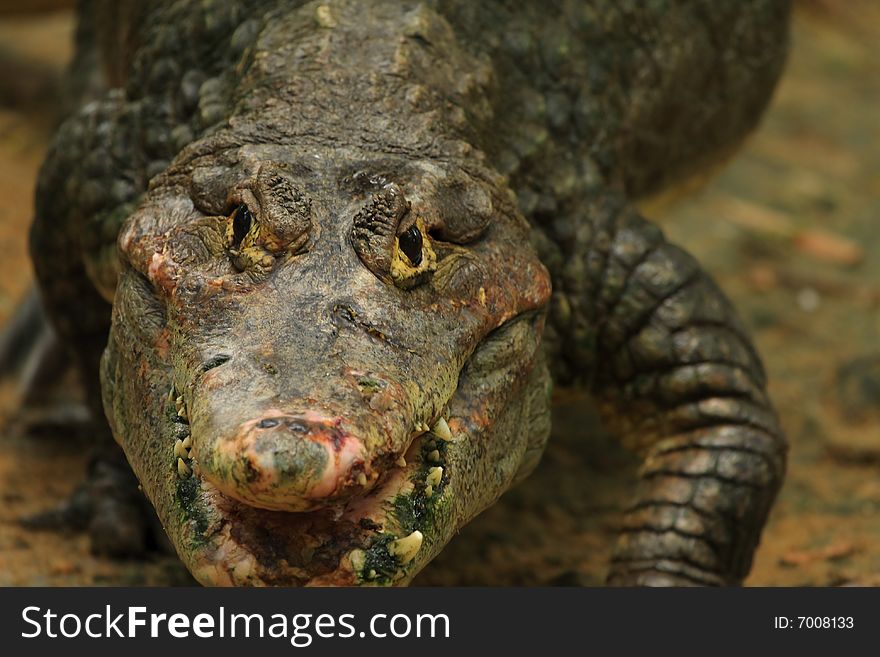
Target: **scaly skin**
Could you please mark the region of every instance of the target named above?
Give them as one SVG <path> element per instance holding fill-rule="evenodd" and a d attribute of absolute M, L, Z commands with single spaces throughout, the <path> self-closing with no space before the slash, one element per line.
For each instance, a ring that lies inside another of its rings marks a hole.
<path fill-rule="evenodd" d="M 608 580 L 615 584 L 735 584 L 744 577 L 784 470 L 785 445 L 766 394 L 760 361 L 728 302 L 697 264 L 627 206 L 626 199 L 658 190 L 728 154 L 754 124 L 766 103 L 784 60 L 787 8 L 784 2 L 578 2 L 493 4 L 448 0 L 426 3 L 335 0 L 327 2 L 233 2 L 101 3 L 84 8 L 82 34 L 98 34 L 99 48 L 82 41 L 75 69 L 100 59 L 107 91 L 63 125 L 41 175 L 31 249 L 50 314 L 93 382 L 100 352 L 103 404 L 113 432 L 183 561 L 201 582 L 215 584 L 406 584 L 465 523 L 535 467 L 549 432 L 549 381 L 592 389 L 611 427 L 645 459 L 634 504 L 626 514 Z"/>

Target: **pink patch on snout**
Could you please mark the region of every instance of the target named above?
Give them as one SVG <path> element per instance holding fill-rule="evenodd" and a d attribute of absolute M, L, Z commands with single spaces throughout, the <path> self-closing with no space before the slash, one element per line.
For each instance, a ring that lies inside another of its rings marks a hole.
<path fill-rule="evenodd" d="M 323 445 L 328 453 L 328 466 L 325 470 L 322 478 L 314 484 L 309 493 L 310 497 L 317 498 L 327 497 L 340 488 L 351 475 L 352 467 L 357 462 L 362 462 L 363 445 L 360 440 L 350 435 L 344 435 L 340 441 L 323 440 Z"/>
<path fill-rule="evenodd" d="M 176 285 L 175 278 L 173 274 L 173 265 L 169 257 L 161 253 L 154 253 L 149 264 L 147 274 L 149 280 L 158 288 L 171 292 Z"/>
<path fill-rule="evenodd" d="M 243 425 L 244 433 L 252 435 L 252 431 L 258 431 L 257 426 L 262 420 L 295 420 L 308 427 L 308 433 L 303 435 L 301 439 L 320 444 L 327 453 L 327 464 L 319 479 L 303 494 L 305 498 L 315 500 L 329 497 L 342 490 L 352 477 L 352 468 L 364 462 L 364 446 L 361 440 L 341 428 L 341 418 L 330 418 L 311 410 L 293 416 L 278 409 L 270 409 L 263 416 Z M 272 470 L 273 463 L 261 463 L 267 472 Z"/>

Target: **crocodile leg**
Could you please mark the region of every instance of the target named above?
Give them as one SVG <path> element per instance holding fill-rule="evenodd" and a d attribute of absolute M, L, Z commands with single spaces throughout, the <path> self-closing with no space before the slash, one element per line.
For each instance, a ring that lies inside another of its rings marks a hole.
<path fill-rule="evenodd" d="M 22 520 L 31 528 L 60 528 L 89 529 L 94 552 L 117 555 L 141 552 L 147 536 L 147 506 L 120 448 L 114 441 L 104 416 L 99 377 L 99 364 L 110 327 L 110 305 L 106 295 L 114 286 L 115 236 L 118 230 L 117 217 L 122 217 L 145 184 L 138 179 L 135 163 L 119 161 L 120 144 L 134 136 L 124 120 L 132 115 L 119 93 L 113 93 L 90 105 L 63 124 L 41 170 L 36 196 L 36 215 L 31 231 L 31 252 L 45 313 L 81 377 L 92 418 L 89 424 L 93 452 L 86 480 L 61 508 Z"/>
<path fill-rule="evenodd" d="M 57 374 L 57 368 L 47 367 L 46 363 L 53 360 L 50 355 L 57 349 L 57 342 L 40 303 L 38 291 L 33 287 L 27 293 L 0 334 L 0 378 L 17 379 L 17 399 L 26 400 L 38 393 L 35 389 L 41 383 L 49 380 L 50 374 L 42 375 L 43 370 L 51 370 L 51 374 Z"/>
<path fill-rule="evenodd" d="M 59 430 L 86 432 L 93 430 L 93 421 L 76 390 L 71 390 L 69 373 L 71 368 L 70 359 L 60 343 L 42 307 L 38 290 L 34 286 L 19 304 L 10 320 L 0 333 L 0 381 L 11 383 L 15 390 L 9 406 L 10 416 L 5 429 L 15 434 L 38 435 L 58 434 Z"/>
<path fill-rule="evenodd" d="M 558 281 L 556 310 L 559 352 L 588 376 L 583 382 L 593 390 L 607 425 L 643 458 L 635 499 L 625 513 L 607 581 L 616 585 L 730 585 L 740 583 L 750 569 L 753 552 L 784 473 L 786 444 L 765 389 L 765 378 L 759 357 L 729 301 L 689 254 L 666 241 L 660 231 L 617 198 L 604 197 L 590 207 L 588 230 L 581 231 L 579 239 L 585 246 L 583 259 L 573 257 Z"/>

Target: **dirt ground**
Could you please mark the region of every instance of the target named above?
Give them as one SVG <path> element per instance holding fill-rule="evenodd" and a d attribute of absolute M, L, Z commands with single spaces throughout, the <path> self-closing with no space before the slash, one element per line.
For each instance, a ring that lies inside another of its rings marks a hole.
<path fill-rule="evenodd" d="M 686 200 L 655 199 L 643 208 L 674 239 L 694 252 L 733 298 L 755 336 L 767 366 L 771 391 L 791 443 L 788 477 L 757 554 L 747 585 L 880 585 L 880 348 L 876 343 L 880 297 L 880 159 L 880 7 L 875 3 L 816 0 L 800 3 L 794 24 L 793 47 L 786 74 L 764 123 L 727 167 Z M 601 432 L 579 398 L 557 390 L 553 439 L 535 475 L 468 526 L 416 580 L 422 585 L 473 585 L 600 584 L 603 578 L 617 513 L 626 501 L 633 461 Z M 192 581 L 174 557 L 158 555 L 146 560 L 112 561 L 91 557 L 85 536 L 25 532 L 16 519 L 61 502 L 83 475 L 87 442 L 70 436 L 22 437 L 0 428 L 0 585 L 186 584 Z M 0 18 L 0 251 L 4 258 L 0 289 L 0 324 L 6 321 L 29 285 L 31 271 L 24 251 L 32 208 L 33 183 L 51 131 L 51 87 L 70 52 L 71 16 L 65 12 Z M 6 417 L 15 396 L 7 383 L 0 392 Z M 9 86 L 12 76 L 26 77 L 33 84 Z"/>

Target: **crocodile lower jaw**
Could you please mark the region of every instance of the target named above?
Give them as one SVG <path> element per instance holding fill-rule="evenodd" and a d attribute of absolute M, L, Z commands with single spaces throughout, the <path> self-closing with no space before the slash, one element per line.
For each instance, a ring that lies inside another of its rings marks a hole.
<path fill-rule="evenodd" d="M 186 524 L 184 541 L 174 541 L 196 580 L 205 585 L 226 586 L 348 586 L 364 584 L 405 584 L 416 573 L 406 565 L 418 554 L 422 541 L 421 531 L 401 532 L 392 512 L 399 497 L 415 495 L 440 496 L 443 471 L 438 446 L 453 437 L 444 418 L 435 424 L 431 433 L 422 433 L 378 484 L 364 494 L 337 506 L 306 512 L 271 511 L 247 505 L 224 494 L 199 475 L 197 466 L 187 467 L 183 473 L 199 492 L 198 501 L 207 522 L 206 531 L 195 535 L 192 521 Z M 389 553 L 400 563 L 393 574 L 374 572 L 365 561 L 365 549 L 385 537 Z M 194 545 L 188 553 L 179 546 Z"/>

